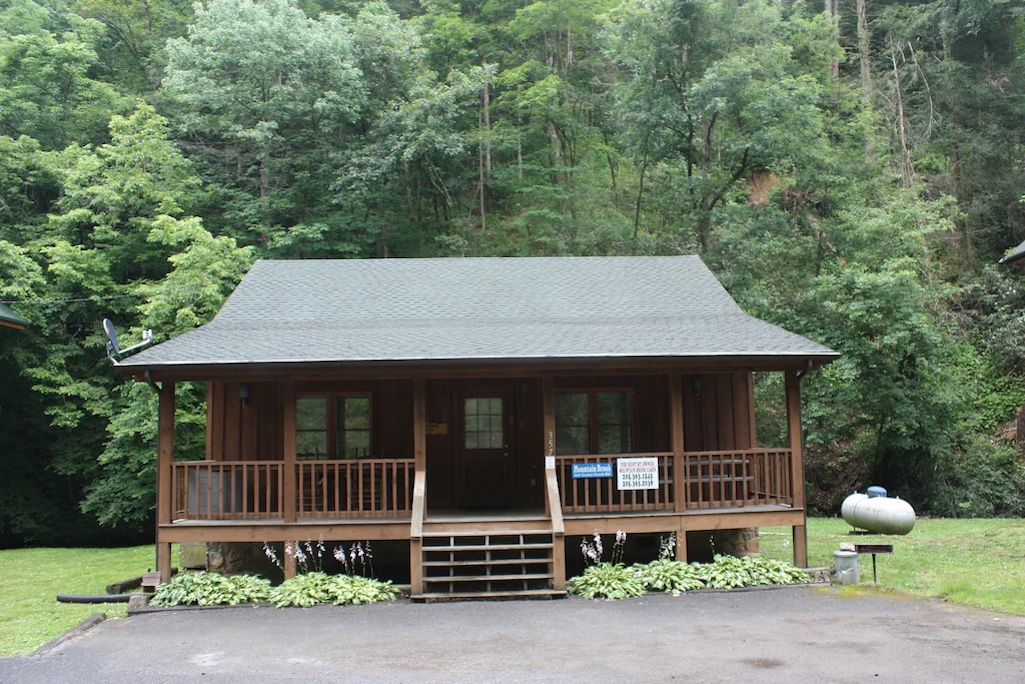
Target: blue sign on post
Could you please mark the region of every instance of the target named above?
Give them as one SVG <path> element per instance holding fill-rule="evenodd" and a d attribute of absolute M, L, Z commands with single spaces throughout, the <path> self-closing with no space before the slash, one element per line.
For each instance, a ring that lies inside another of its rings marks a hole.
<path fill-rule="evenodd" d="M 613 477 L 613 470 L 612 463 L 586 463 L 582 464 L 572 464 L 572 479 L 585 479 L 608 478 Z"/>

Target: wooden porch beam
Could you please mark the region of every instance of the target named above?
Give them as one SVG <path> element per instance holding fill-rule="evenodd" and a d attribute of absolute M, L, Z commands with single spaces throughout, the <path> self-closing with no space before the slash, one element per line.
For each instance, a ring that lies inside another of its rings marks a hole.
<path fill-rule="evenodd" d="M 156 567 L 161 575 L 161 582 L 169 581 L 171 577 L 171 544 L 162 538 L 160 526 L 170 524 L 172 515 L 172 499 L 171 495 L 172 481 L 172 468 L 174 460 L 175 404 L 175 382 L 164 381 L 159 391 L 158 438 L 156 536 Z"/>
<path fill-rule="evenodd" d="M 797 370 L 787 370 L 785 374 L 786 403 L 789 443 L 792 454 L 793 499 L 795 508 L 805 509 L 805 476 L 803 460 L 803 438 L 800 391 L 800 377 Z M 805 524 L 793 527 L 793 542 L 794 564 L 799 567 L 808 567 L 806 528 Z"/>

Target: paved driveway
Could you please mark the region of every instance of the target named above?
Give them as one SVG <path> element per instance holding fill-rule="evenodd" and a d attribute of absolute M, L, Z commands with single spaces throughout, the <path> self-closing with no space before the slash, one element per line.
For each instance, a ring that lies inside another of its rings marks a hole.
<path fill-rule="evenodd" d="M 872 596 L 845 598 L 827 587 L 652 597 L 614 602 L 591 602 L 573 598 L 561 601 L 418 604 L 404 602 L 357 607 L 321 607 L 310 609 L 239 608 L 155 613 L 105 622 L 44 655 L 0 660 L 0 682 L 280 682 L 634 682 L 986 682 L 1025 683 L 1025 619 L 947 606 L 934 602 Z"/>

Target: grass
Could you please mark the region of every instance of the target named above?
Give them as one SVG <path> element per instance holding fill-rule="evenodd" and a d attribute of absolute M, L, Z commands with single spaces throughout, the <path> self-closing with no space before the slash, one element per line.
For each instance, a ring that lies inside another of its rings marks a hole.
<path fill-rule="evenodd" d="M 893 554 L 877 556 L 878 584 L 875 590 L 897 592 L 942 599 L 954 603 L 1025 616 L 1025 519 L 926 519 L 917 521 L 915 528 L 907 536 L 851 535 L 849 526 L 841 519 L 817 518 L 808 521 L 809 565 L 828 566 L 833 564 L 833 551 L 838 550 L 841 542 L 893 544 Z M 764 556 L 793 561 L 790 528 L 763 528 L 761 532 L 761 546 Z M 861 561 L 861 583 L 855 591 L 862 591 L 872 587 L 871 556 L 862 556 Z"/>
<path fill-rule="evenodd" d="M 830 566 L 841 542 L 882 543 L 894 544 L 894 554 L 878 556 L 879 584 L 872 588 L 870 557 L 862 558 L 861 585 L 844 589 L 854 594 L 867 591 L 895 592 L 943 599 L 950 602 L 1025 616 L 1025 519 L 921 519 L 907 536 L 849 535 L 850 527 L 840 519 L 817 518 L 808 521 L 809 561 L 812 566 Z M 55 594 L 104 594 L 106 584 L 137 576 L 154 565 L 154 546 L 111 549 L 25 549 L 0 551 L 0 657 L 29 652 L 74 626 L 94 612 L 104 611 L 108 617 L 124 617 L 127 604 L 58 604 Z M 761 530 L 761 551 L 769 557 L 792 561 L 790 528 L 765 528 Z"/>
<path fill-rule="evenodd" d="M 63 604 L 56 601 L 56 594 L 105 594 L 106 585 L 140 575 L 154 565 L 154 546 L 105 549 L 65 549 L 45 548 L 0 550 L 0 657 L 29 652 L 78 624 L 92 613 L 105 612 L 108 618 L 126 616 L 127 603 L 93 604 Z"/>

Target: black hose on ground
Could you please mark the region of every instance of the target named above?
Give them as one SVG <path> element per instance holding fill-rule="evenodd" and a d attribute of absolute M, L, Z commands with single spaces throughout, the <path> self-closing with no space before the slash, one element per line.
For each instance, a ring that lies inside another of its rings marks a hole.
<path fill-rule="evenodd" d="M 87 604 L 110 603 L 127 603 L 133 594 L 123 593 L 121 594 L 83 595 L 61 594 L 56 595 L 57 601 L 63 603 L 82 603 Z"/>

